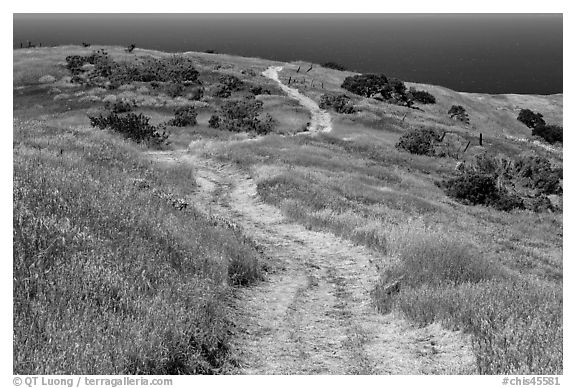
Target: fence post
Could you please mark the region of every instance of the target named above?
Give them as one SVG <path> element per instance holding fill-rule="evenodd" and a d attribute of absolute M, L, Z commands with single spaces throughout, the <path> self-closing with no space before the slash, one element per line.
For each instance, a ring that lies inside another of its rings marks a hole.
<path fill-rule="evenodd" d="M 463 153 L 465 153 L 469 146 L 471 142 L 472 141 L 468 141 L 468 142 L 464 150 L 463 149 Z"/>
<path fill-rule="evenodd" d="M 296 72 L 299 73 L 300 70 L 300 66 L 299 66 Z"/>
<path fill-rule="evenodd" d="M 310 68 L 305 72 L 308 72 L 312 70 L 313 66 L 311 63 Z"/>
<path fill-rule="evenodd" d="M 443 142 L 443 140 L 447 132 L 445 131 L 444 131 L 442 136 L 440 140 L 440 142 Z"/>
<path fill-rule="evenodd" d="M 483 136 L 481 132 L 479 135 L 479 145 L 482 146 L 483 142 Z"/>

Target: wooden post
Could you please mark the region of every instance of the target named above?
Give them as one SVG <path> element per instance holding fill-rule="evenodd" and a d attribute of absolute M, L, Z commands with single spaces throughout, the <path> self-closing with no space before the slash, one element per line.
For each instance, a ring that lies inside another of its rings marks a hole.
<path fill-rule="evenodd" d="M 321 86 L 321 88 L 324 89 L 324 85 L 322 81 Z"/>
<path fill-rule="evenodd" d="M 445 131 L 444 131 L 442 136 L 440 140 L 440 142 L 443 142 L 443 140 L 447 132 Z"/>
<path fill-rule="evenodd" d="M 291 82 L 291 77 L 290 75 L 288 82 L 289 85 Z"/>
<path fill-rule="evenodd" d="M 299 73 L 300 70 L 300 66 L 299 66 L 296 72 Z"/>
<path fill-rule="evenodd" d="M 405 114 L 403 116 L 401 121 L 404 122 L 405 119 L 407 115 L 407 112 L 405 112 Z"/>
<path fill-rule="evenodd" d="M 20 48 L 23 48 L 23 44 L 24 43 L 20 42 Z"/>
<path fill-rule="evenodd" d="M 483 137 L 481 132 L 479 135 L 479 145 L 482 146 L 483 142 Z"/>
<path fill-rule="evenodd" d="M 468 142 L 464 150 L 463 149 L 463 153 L 465 153 L 469 146 L 471 142 L 472 141 L 468 141 Z"/>
<path fill-rule="evenodd" d="M 308 72 L 312 70 L 313 66 L 311 63 L 310 68 L 305 72 Z"/>

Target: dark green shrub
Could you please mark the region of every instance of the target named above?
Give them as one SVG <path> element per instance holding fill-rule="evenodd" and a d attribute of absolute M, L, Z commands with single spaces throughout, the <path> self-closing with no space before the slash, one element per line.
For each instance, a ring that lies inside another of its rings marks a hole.
<path fill-rule="evenodd" d="M 198 72 L 194 67 L 193 61 L 189 58 L 182 56 L 175 55 L 167 58 L 156 58 L 150 57 L 138 58 L 134 61 L 126 62 L 117 62 L 111 59 L 104 49 L 93 53 L 89 56 L 84 57 L 80 56 L 71 56 L 66 59 L 68 69 L 75 75 L 83 74 L 82 66 L 87 63 L 94 64 L 94 69 L 89 72 L 89 77 L 94 83 L 96 78 L 100 77 L 110 82 L 115 85 L 120 85 L 135 82 L 166 82 L 181 83 L 185 84 L 190 83 L 196 83 L 198 80 Z"/>
<path fill-rule="evenodd" d="M 220 124 L 220 117 L 216 115 L 212 115 L 209 120 L 208 123 L 210 128 L 219 128 Z"/>
<path fill-rule="evenodd" d="M 534 128 L 532 132 L 532 136 L 538 136 L 542 138 L 547 142 L 552 144 L 558 142 L 563 143 L 563 128 L 559 126 L 555 125 L 539 125 Z"/>
<path fill-rule="evenodd" d="M 432 129 L 428 128 L 423 129 L 412 130 L 402 135 L 395 146 L 397 149 L 406 151 L 414 154 L 431 156 L 435 154 L 434 144 L 441 139 L 439 133 Z"/>
<path fill-rule="evenodd" d="M 270 95 L 270 91 L 267 89 L 262 88 L 264 87 L 258 86 L 254 86 L 250 88 L 250 92 L 254 95 L 257 95 L 266 94 Z"/>
<path fill-rule="evenodd" d="M 149 117 L 139 114 L 129 113 L 125 115 L 119 115 L 115 113 L 110 113 L 106 116 L 100 115 L 96 117 L 94 116 L 89 116 L 91 126 L 103 129 L 108 128 L 120 133 L 124 136 L 139 143 L 142 142 L 150 142 L 154 144 L 161 144 L 167 142 L 168 136 L 163 130 L 163 133 L 159 133 L 157 128 L 149 123 Z"/>
<path fill-rule="evenodd" d="M 563 177 L 563 172 L 562 168 L 553 168 L 549 160 L 543 157 L 535 155 L 526 155 L 521 157 L 514 162 L 514 174 L 523 186 L 538 190 L 541 194 L 561 194 L 562 192 L 560 181 Z"/>
<path fill-rule="evenodd" d="M 469 124 L 469 118 L 467 113 L 464 107 L 460 105 L 452 105 L 448 112 L 451 118 L 455 118 L 467 124 Z"/>
<path fill-rule="evenodd" d="M 423 104 L 435 104 L 436 100 L 434 96 L 428 92 L 420 90 L 417 90 L 413 88 L 410 88 L 409 92 L 414 100 Z"/>
<path fill-rule="evenodd" d="M 197 113 L 193 107 L 181 107 L 176 110 L 174 119 L 169 120 L 167 124 L 169 125 L 178 127 L 193 126 L 197 124 Z"/>
<path fill-rule="evenodd" d="M 226 85 L 220 84 L 216 84 L 213 89 L 212 94 L 214 97 L 223 98 L 227 98 L 231 96 L 232 90 L 228 87 Z"/>
<path fill-rule="evenodd" d="M 227 75 L 222 75 L 219 79 L 219 83 L 226 86 L 230 91 L 236 91 L 241 89 L 243 85 L 243 83 L 238 77 L 231 75 L 225 74 Z"/>
<path fill-rule="evenodd" d="M 517 118 L 517 120 L 523 123 L 530 128 L 535 128 L 539 126 L 546 125 L 542 114 L 534 112 L 528 109 L 521 109 Z"/>
<path fill-rule="evenodd" d="M 499 196 L 496 179 L 493 175 L 470 172 L 466 172 L 458 177 L 444 181 L 443 184 L 447 195 L 467 204 L 476 205 L 480 204 L 487 205 L 494 202 Z"/>
<path fill-rule="evenodd" d="M 383 74 L 363 74 L 361 75 L 357 75 L 346 77 L 341 86 L 343 88 L 355 94 L 367 97 L 371 97 L 381 92 L 383 88 L 388 85 L 388 78 Z"/>
<path fill-rule="evenodd" d="M 336 95 L 332 94 L 325 94 L 321 96 L 319 107 L 323 109 L 332 109 L 338 113 L 351 114 L 355 112 L 354 106 L 350 98 L 344 94 L 340 94 Z"/>
<path fill-rule="evenodd" d="M 335 70 L 344 71 L 348 70 L 342 65 L 334 62 L 327 62 L 321 65 L 321 66 L 325 68 L 333 69 Z"/>
<path fill-rule="evenodd" d="M 266 134 L 270 132 L 274 124 L 273 118 L 268 114 L 262 121 L 259 117 L 263 109 L 263 102 L 253 98 L 247 99 L 231 101 L 226 102 L 220 109 L 221 117 L 221 125 L 227 130 L 235 132 L 245 132 L 254 131 L 259 134 Z"/>

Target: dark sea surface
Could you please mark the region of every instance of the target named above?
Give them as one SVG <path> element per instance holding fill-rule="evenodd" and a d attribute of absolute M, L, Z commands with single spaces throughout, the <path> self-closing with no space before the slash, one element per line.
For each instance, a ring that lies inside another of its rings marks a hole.
<path fill-rule="evenodd" d="M 14 14 L 13 42 L 15 48 L 28 41 L 50 45 L 89 43 L 111 45 L 127 45 L 134 42 L 138 47 L 172 52 L 216 50 L 217 52 L 274 59 L 285 61 L 303 60 L 319 63 L 333 61 L 359 72 L 380 72 L 409 81 L 441 85 L 459 91 L 490 93 L 551 94 L 562 93 L 562 39 L 563 18 L 561 14 L 295 14 Z"/>

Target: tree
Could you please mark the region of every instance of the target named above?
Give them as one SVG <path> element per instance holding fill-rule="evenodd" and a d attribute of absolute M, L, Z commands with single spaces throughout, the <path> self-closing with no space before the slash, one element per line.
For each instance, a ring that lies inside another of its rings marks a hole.
<path fill-rule="evenodd" d="M 383 74 L 363 74 L 361 75 L 357 75 L 346 77 L 341 87 L 355 94 L 367 97 L 371 97 L 381 92 L 388 84 L 388 78 Z"/>
<path fill-rule="evenodd" d="M 558 142 L 563 143 L 563 128 L 559 126 L 555 125 L 537 125 L 532 131 L 532 136 L 538 136 L 542 138 L 547 142 L 552 144 Z"/>
<path fill-rule="evenodd" d="M 546 124 L 543 118 L 543 115 L 539 113 L 536 113 L 528 109 L 522 109 L 518 115 L 517 120 L 523 123 L 529 128 L 533 129 L 539 126 L 542 126 Z"/>

